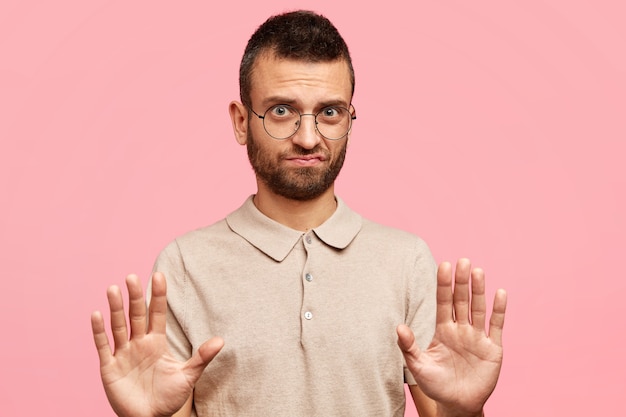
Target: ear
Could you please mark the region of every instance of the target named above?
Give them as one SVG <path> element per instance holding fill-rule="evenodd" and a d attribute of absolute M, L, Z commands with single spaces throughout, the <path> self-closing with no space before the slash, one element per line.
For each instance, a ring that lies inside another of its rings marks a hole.
<path fill-rule="evenodd" d="M 247 141 L 248 117 L 248 111 L 246 107 L 241 102 L 234 101 L 229 104 L 229 112 L 236 140 L 241 145 L 246 145 Z"/>
<path fill-rule="evenodd" d="M 350 144 L 350 140 L 352 132 L 352 125 L 351 128 L 347 135 L 346 142 L 346 147 Z M 353 117 L 353 122 L 356 118 L 356 110 L 352 104 L 350 104 L 351 113 L 354 118 Z"/>

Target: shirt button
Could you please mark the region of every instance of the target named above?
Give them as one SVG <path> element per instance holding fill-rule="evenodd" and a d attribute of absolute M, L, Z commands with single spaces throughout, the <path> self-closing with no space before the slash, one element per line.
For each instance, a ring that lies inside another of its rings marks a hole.
<path fill-rule="evenodd" d="M 306 243 L 310 244 L 312 243 L 312 239 L 310 235 L 307 235 L 305 239 L 306 241 Z"/>
<path fill-rule="evenodd" d="M 305 276 L 306 281 L 311 282 L 313 279 L 312 275 L 309 273 L 308 272 Z"/>
<path fill-rule="evenodd" d="M 304 315 L 305 319 L 310 320 L 312 319 L 313 315 L 311 312 L 308 311 L 304 313 Z"/>

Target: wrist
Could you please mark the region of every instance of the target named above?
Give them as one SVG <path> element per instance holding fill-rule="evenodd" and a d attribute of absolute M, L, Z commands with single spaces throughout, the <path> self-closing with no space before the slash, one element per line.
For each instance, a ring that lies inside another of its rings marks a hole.
<path fill-rule="evenodd" d="M 485 417 L 485 415 L 483 411 L 480 412 L 476 414 L 455 413 L 440 413 L 438 412 L 436 417 Z"/>
<path fill-rule="evenodd" d="M 447 409 L 438 404 L 436 417 L 485 417 L 484 410 L 480 410 L 476 412 L 465 412 L 451 409 Z"/>

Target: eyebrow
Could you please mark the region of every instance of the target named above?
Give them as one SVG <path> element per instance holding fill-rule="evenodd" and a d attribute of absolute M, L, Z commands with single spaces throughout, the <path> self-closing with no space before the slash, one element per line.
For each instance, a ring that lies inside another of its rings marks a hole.
<path fill-rule="evenodd" d="M 271 96 L 266 98 L 262 101 L 262 105 L 266 106 L 272 104 L 288 104 L 292 105 L 296 103 L 297 101 L 298 100 L 288 98 L 283 96 Z"/>
<path fill-rule="evenodd" d="M 282 96 L 272 96 L 265 98 L 262 102 L 263 107 L 269 107 L 270 105 L 281 104 L 286 104 L 291 105 L 295 107 L 299 100 Z M 334 99 L 321 102 L 316 104 L 315 109 L 319 109 L 331 106 L 349 107 L 350 104 L 340 99 Z"/>

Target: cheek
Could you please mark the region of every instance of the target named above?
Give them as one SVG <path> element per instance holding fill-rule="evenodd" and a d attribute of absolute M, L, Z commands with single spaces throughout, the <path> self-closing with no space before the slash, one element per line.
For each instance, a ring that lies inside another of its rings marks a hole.
<path fill-rule="evenodd" d="M 333 160 L 336 160 L 342 152 L 344 152 L 347 147 L 347 140 L 340 140 L 331 143 L 327 143 L 327 147 L 329 150 L 332 156 Z"/>
<path fill-rule="evenodd" d="M 248 130 L 248 153 L 256 159 L 260 161 L 269 161 L 273 162 L 277 160 L 281 154 L 287 154 L 287 147 L 282 143 L 264 135 L 260 138 Z"/>

